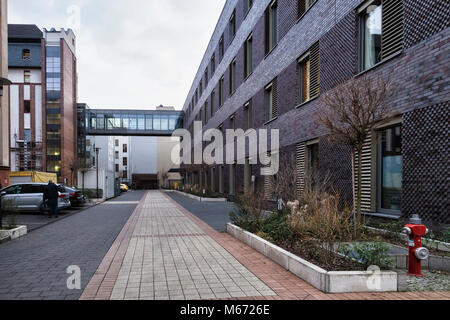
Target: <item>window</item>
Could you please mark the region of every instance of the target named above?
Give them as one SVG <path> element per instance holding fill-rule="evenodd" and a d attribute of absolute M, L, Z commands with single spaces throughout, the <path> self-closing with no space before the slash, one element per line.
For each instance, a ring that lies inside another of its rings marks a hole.
<path fill-rule="evenodd" d="M 153 130 L 155 130 L 160 131 L 161 129 L 161 116 L 159 115 L 154 115 L 153 118 Z"/>
<path fill-rule="evenodd" d="M 385 59 L 399 52 L 403 49 L 403 1 L 385 0 L 373 0 L 365 3 L 358 11 L 360 26 L 360 70 L 363 71 L 368 69 Z"/>
<path fill-rule="evenodd" d="M 60 62 L 60 58 L 58 57 L 47 57 L 46 60 L 46 70 L 47 74 L 51 74 L 52 73 L 57 74 L 61 72 L 60 67 L 61 69 Z"/>
<path fill-rule="evenodd" d="M 123 159 L 123 166 L 127 166 L 128 164 L 128 159 L 129 158 L 125 157 Z"/>
<path fill-rule="evenodd" d="M 145 115 L 138 115 L 138 130 L 145 130 Z"/>
<path fill-rule="evenodd" d="M 30 101 L 29 100 L 25 100 L 24 103 L 24 113 L 28 113 L 28 115 L 31 111 Z"/>
<path fill-rule="evenodd" d="M 115 141 L 115 146 L 118 147 L 119 147 L 119 141 L 117 138 Z"/>
<path fill-rule="evenodd" d="M 153 119 L 152 115 L 146 115 L 145 118 L 146 119 L 145 122 L 145 129 L 148 130 L 152 130 L 153 128 Z"/>
<path fill-rule="evenodd" d="M 230 81 L 230 88 L 229 92 L 231 96 L 235 91 L 236 89 L 236 77 L 235 79 L 236 74 L 235 69 L 236 71 L 236 59 L 234 59 L 230 65 L 229 71 Z"/>
<path fill-rule="evenodd" d="M 205 90 L 207 86 L 209 81 L 208 73 L 208 69 L 206 69 L 205 72 L 204 76 L 205 82 Z"/>
<path fill-rule="evenodd" d="M 236 130 L 234 129 L 236 129 L 235 126 L 235 115 L 233 115 L 231 116 L 229 122 L 230 120 L 230 129 Z"/>
<path fill-rule="evenodd" d="M 117 151 L 115 151 L 115 159 L 118 160 L 119 158 L 119 152 Z"/>
<path fill-rule="evenodd" d="M 205 125 L 207 124 L 208 120 L 208 102 L 206 99 L 204 106 L 204 121 Z"/>
<path fill-rule="evenodd" d="M 119 170 L 119 164 L 115 164 L 115 172 L 117 172 L 118 174 Z"/>
<path fill-rule="evenodd" d="M 212 78 L 215 71 L 215 54 L 213 54 L 211 60 L 211 76 Z"/>
<path fill-rule="evenodd" d="M 29 49 L 23 49 L 22 52 L 22 59 L 25 60 L 29 60 L 31 58 L 31 54 Z"/>
<path fill-rule="evenodd" d="M 213 90 L 211 94 L 210 112 L 211 119 L 214 116 L 215 112 L 215 108 L 214 104 L 215 100 L 215 91 Z"/>
<path fill-rule="evenodd" d="M 25 70 L 24 73 L 24 83 L 30 83 L 31 81 L 31 71 L 29 70 Z"/>
<path fill-rule="evenodd" d="M 122 178 L 124 179 L 128 179 L 128 173 L 125 169 L 122 173 Z"/>
<path fill-rule="evenodd" d="M 219 107 L 223 107 L 222 106 L 224 102 L 224 77 L 222 77 L 219 81 Z"/>
<path fill-rule="evenodd" d="M 252 103 L 250 100 L 244 107 L 245 113 L 246 111 L 247 126 L 247 130 L 253 128 L 253 112 Z"/>
<path fill-rule="evenodd" d="M 128 151 L 127 144 L 123 144 L 123 153 L 127 153 Z"/>
<path fill-rule="evenodd" d="M 265 101 L 266 117 L 266 121 L 270 121 L 274 119 L 278 116 L 278 111 L 276 103 L 275 93 L 276 89 L 276 80 L 275 80 L 265 88 Z"/>
<path fill-rule="evenodd" d="M 203 92 L 203 82 L 201 78 L 200 80 L 200 84 L 199 85 L 200 91 L 199 95 L 201 98 L 201 96 Z"/>
<path fill-rule="evenodd" d="M 250 35 L 245 42 L 244 53 L 244 79 L 248 77 L 252 72 L 252 67 L 253 63 L 252 58 L 252 51 L 253 47 L 252 42 L 252 35 Z"/>
<path fill-rule="evenodd" d="M 248 13 L 253 5 L 253 0 L 244 0 L 244 14 Z"/>
<path fill-rule="evenodd" d="M 224 55 L 224 36 L 223 33 L 219 41 L 219 61 L 221 61 L 223 59 Z"/>
<path fill-rule="evenodd" d="M 299 98 L 299 103 L 302 104 L 319 95 L 320 90 L 319 86 L 320 66 L 319 47 L 319 43 L 317 43 L 312 46 L 310 50 L 301 57 L 298 61 L 298 74 L 299 92 L 298 90 Z"/>
<path fill-rule="evenodd" d="M 381 212 L 400 212 L 401 208 L 402 192 L 402 132 L 401 127 L 399 124 L 398 126 L 390 127 L 379 132 L 378 149 L 378 186 L 377 190 L 378 198 L 378 210 Z"/>
<path fill-rule="evenodd" d="M 277 1 L 273 1 L 266 10 L 265 13 L 265 53 L 267 54 L 276 46 L 277 42 Z"/>
<path fill-rule="evenodd" d="M 361 29 L 362 71 L 370 68 L 381 61 L 381 48 L 382 26 L 382 9 L 381 0 L 374 2 L 365 9 L 361 14 Z"/>
<path fill-rule="evenodd" d="M 229 23 L 229 30 L 230 44 L 234 38 L 236 34 L 236 10 L 234 10 L 230 18 Z"/>
<path fill-rule="evenodd" d="M 297 1 L 298 5 L 298 15 L 297 17 L 298 19 L 302 17 L 312 6 L 316 1 L 317 0 L 299 0 Z"/>

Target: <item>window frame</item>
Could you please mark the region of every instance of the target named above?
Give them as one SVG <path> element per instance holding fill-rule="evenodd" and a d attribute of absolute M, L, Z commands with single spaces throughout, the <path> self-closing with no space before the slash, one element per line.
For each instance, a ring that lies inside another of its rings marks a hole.
<path fill-rule="evenodd" d="M 278 14 L 277 9 L 278 5 L 277 0 L 273 0 L 268 6 L 265 13 L 265 52 L 266 56 L 270 54 L 277 45 L 278 43 Z"/>
<path fill-rule="evenodd" d="M 250 34 L 245 41 L 244 48 L 244 79 L 247 79 L 253 72 L 253 33 L 250 33 Z"/>
<path fill-rule="evenodd" d="M 229 73 L 230 80 L 229 83 L 229 92 L 230 96 L 233 95 L 236 90 L 236 58 L 234 58 L 230 64 Z"/>
<path fill-rule="evenodd" d="M 273 101 L 273 96 L 274 92 L 273 91 L 274 89 L 273 82 L 269 83 L 264 89 L 264 100 L 266 115 L 266 123 L 270 122 L 276 118 L 274 117 L 273 116 L 273 106 L 274 108 Z"/>

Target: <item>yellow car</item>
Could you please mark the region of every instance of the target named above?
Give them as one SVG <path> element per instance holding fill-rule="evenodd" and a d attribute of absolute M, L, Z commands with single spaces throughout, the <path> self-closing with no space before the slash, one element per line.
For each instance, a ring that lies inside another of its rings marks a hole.
<path fill-rule="evenodd" d="M 129 191 L 129 187 L 125 184 L 121 184 L 120 187 L 120 188 L 122 192 L 126 192 Z"/>

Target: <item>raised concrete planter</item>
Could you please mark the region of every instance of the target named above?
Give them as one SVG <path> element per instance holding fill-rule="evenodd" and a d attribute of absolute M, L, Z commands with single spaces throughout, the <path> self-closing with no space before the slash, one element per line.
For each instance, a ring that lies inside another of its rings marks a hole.
<path fill-rule="evenodd" d="M 422 260 L 421 264 L 423 269 L 438 270 L 450 272 L 450 257 L 434 255 L 430 255 L 428 259 Z M 390 256 L 394 261 L 396 268 L 401 269 L 408 269 L 408 249 L 399 246 L 391 245 L 396 248 L 397 253 L 393 254 L 390 254 Z"/>
<path fill-rule="evenodd" d="M 18 226 L 17 228 L 9 230 L 0 230 L 0 239 L 10 238 L 12 240 L 16 239 L 23 236 L 27 234 L 27 227 L 25 226 Z"/>
<path fill-rule="evenodd" d="M 243 242 L 262 254 L 280 265 L 284 268 L 323 292 L 330 293 L 363 292 L 386 292 L 398 290 L 398 276 L 396 272 L 390 271 L 327 271 L 285 250 L 265 240 L 230 223 L 227 223 L 227 233 Z"/>
<path fill-rule="evenodd" d="M 171 190 L 168 192 L 174 192 L 183 195 L 200 202 L 227 202 L 227 199 L 225 198 L 206 198 L 197 196 L 187 193 L 176 190 Z"/>

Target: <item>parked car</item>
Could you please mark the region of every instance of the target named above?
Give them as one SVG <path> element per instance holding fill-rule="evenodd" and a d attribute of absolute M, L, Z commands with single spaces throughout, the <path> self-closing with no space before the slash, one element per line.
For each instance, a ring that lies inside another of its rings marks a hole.
<path fill-rule="evenodd" d="M 86 197 L 80 190 L 73 188 L 69 187 L 65 187 L 65 189 L 69 194 L 70 204 L 71 202 L 72 207 L 77 207 L 82 206 L 87 202 Z"/>
<path fill-rule="evenodd" d="M 129 191 L 129 187 L 125 184 L 121 184 L 120 187 L 121 192 L 125 192 Z"/>
<path fill-rule="evenodd" d="M 44 183 L 26 183 L 22 184 L 15 184 L 0 190 L 0 194 L 2 197 L 1 205 L 3 210 L 16 210 L 20 212 L 39 212 L 44 213 L 43 210 L 46 206 L 43 206 L 43 197 L 44 187 L 48 184 Z M 65 209 L 71 206 L 69 193 L 66 190 L 64 186 L 58 185 L 60 189 L 59 193 L 58 204 L 59 209 Z"/>

